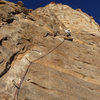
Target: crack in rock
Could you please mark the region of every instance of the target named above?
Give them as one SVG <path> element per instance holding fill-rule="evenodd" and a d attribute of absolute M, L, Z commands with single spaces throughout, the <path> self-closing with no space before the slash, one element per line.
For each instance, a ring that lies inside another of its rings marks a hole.
<path fill-rule="evenodd" d="M 6 38 L 8 37 L 3 37 L 0 41 L 0 45 L 2 45 L 2 42 L 8 39 Z"/>
<path fill-rule="evenodd" d="M 64 93 L 65 95 L 66 91 L 59 90 L 55 89 L 51 89 L 44 86 L 42 86 L 39 84 L 35 82 L 31 81 L 30 83 L 32 84 L 45 90 L 52 91 L 56 91 L 57 92 Z"/>
<path fill-rule="evenodd" d="M 5 68 L 0 74 L 0 78 L 6 74 L 9 70 L 13 61 L 15 57 L 18 53 L 20 51 L 16 52 L 10 57 L 8 62 L 6 63 Z"/>
<path fill-rule="evenodd" d="M 4 61 L 4 59 L 0 61 L 0 63 L 1 65 Z"/>
<path fill-rule="evenodd" d="M 49 88 L 42 86 L 37 83 L 31 81 L 30 83 L 31 83 L 43 89 L 51 90 Z"/>

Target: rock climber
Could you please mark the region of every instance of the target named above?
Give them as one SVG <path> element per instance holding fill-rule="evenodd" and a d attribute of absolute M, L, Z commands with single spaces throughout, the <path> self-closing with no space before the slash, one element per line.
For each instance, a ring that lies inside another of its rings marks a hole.
<path fill-rule="evenodd" d="M 66 30 L 65 31 L 67 37 L 71 36 L 71 31 L 68 29 Z"/>

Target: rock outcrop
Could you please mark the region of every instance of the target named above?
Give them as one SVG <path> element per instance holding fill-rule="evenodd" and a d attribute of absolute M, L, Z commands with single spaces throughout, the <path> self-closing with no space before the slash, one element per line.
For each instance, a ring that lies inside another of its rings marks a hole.
<path fill-rule="evenodd" d="M 15 4 L 8 1 L 0 0 L 0 100 L 100 100 L 100 28 L 98 24 L 94 21 L 93 17 L 89 16 L 85 13 L 78 9 L 75 10 L 70 7 L 66 5 L 51 3 L 44 7 L 39 8 L 35 10 L 25 8 L 23 3 L 19 2 Z"/>

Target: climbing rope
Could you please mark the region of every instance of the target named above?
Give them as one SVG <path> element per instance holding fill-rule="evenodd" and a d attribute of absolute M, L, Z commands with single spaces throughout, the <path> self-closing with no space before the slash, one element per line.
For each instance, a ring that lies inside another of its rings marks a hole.
<path fill-rule="evenodd" d="M 64 43 L 64 40 L 60 43 L 54 48 L 44 55 L 32 61 L 29 61 L 28 58 L 26 58 L 29 62 L 30 63 L 27 68 L 18 86 L 15 85 L 16 89 L 13 100 L 16 100 L 16 98 L 17 96 L 17 99 L 18 100 L 19 95 L 21 87 L 26 76 L 31 65 L 32 64 L 47 56 L 48 55 L 58 48 L 58 47 Z"/>

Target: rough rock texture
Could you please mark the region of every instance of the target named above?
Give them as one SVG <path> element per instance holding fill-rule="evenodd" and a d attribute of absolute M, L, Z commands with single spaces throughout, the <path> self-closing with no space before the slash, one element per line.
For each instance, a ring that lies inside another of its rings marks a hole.
<path fill-rule="evenodd" d="M 35 10 L 28 9 L 23 7 L 23 4 L 18 4 L 20 3 L 15 4 L 4 0 L 0 0 L 0 100 L 100 100 L 100 29 L 98 24 L 94 21 L 93 17 L 88 16 L 87 14 L 83 12 L 79 9 L 75 10 L 66 5 L 51 3 L 45 7 L 39 8 Z M 69 29 L 72 33 L 69 35 L 64 31 Z"/>

